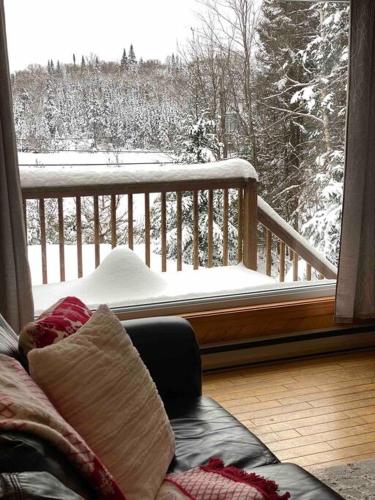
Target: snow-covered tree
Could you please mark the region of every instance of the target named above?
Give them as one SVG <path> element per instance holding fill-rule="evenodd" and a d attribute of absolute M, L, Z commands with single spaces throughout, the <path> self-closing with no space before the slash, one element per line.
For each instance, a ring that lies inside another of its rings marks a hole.
<path fill-rule="evenodd" d="M 129 67 L 134 67 L 137 63 L 137 61 L 134 49 L 133 44 L 131 44 L 129 49 L 129 53 L 128 60 Z"/>
<path fill-rule="evenodd" d="M 181 153 L 177 159 L 183 163 L 205 163 L 221 159 L 221 145 L 218 140 L 216 132 L 216 122 L 207 118 L 203 113 L 194 124 L 188 126 L 188 137 L 182 142 Z"/>
<path fill-rule="evenodd" d="M 120 68 L 123 73 L 128 67 L 128 59 L 125 48 L 124 47 L 123 51 L 120 64 Z"/>
<path fill-rule="evenodd" d="M 305 106 L 311 109 L 322 122 L 319 132 L 315 134 L 313 146 L 310 150 L 312 167 L 311 178 L 308 200 L 302 212 L 303 232 L 333 263 L 337 263 L 339 247 L 342 200 L 343 193 L 345 126 L 347 79 L 348 45 L 349 7 L 340 3 L 324 3 L 314 7 L 319 14 L 320 25 L 318 34 L 301 54 L 302 58 L 315 68 L 315 75 L 310 84 L 309 96 L 297 94 L 294 98 L 305 101 Z"/>

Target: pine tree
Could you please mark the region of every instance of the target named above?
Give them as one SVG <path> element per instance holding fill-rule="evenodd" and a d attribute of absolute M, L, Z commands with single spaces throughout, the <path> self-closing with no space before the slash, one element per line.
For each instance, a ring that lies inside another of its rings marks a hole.
<path fill-rule="evenodd" d="M 82 54 L 81 63 L 81 68 L 83 71 L 86 67 L 86 63 L 85 58 Z"/>
<path fill-rule="evenodd" d="M 57 89 L 55 81 L 55 78 L 48 78 L 45 96 L 43 104 L 44 117 L 45 117 L 50 136 L 51 146 L 54 144 L 54 140 L 56 137 L 57 132 L 59 123 L 59 111 L 58 106 L 56 102 L 57 94 Z M 50 148 L 53 149 L 53 147 Z"/>
<path fill-rule="evenodd" d="M 318 18 L 305 2 L 280 2 L 276 0 L 264 0 L 261 12 L 261 20 L 258 27 L 259 49 L 256 55 L 259 69 L 258 86 L 259 119 L 257 125 L 259 136 L 259 172 L 262 183 L 262 194 L 275 210 L 298 230 L 300 229 L 300 217 L 299 210 L 301 199 L 301 187 L 306 179 L 306 166 L 303 162 L 303 155 L 309 128 L 316 128 L 315 118 L 310 116 L 293 97 L 297 91 L 303 91 L 309 84 L 309 70 L 302 62 L 299 51 L 306 47 L 317 28 Z"/>
<path fill-rule="evenodd" d="M 128 60 L 125 48 L 124 47 L 121 59 L 120 66 L 121 72 L 123 72 L 127 70 L 128 68 Z"/>
<path fill-rule="evenodd" d="M 73 63 L 74 69 L 76 66 L 76 57 L 74 52 L 73 54 Z"/>
<path fill-rule="evenodd" d="M 193 125 L 189 126 L 187 139 L 183 140 L 181 150 L 179 157 L 179 161 L 183 163 L 204 163 L 216 160 L 221 158 L 221 145 L 218 140 L 216 133 L 216 125 L 214 120 L 210 120 L 206 116 L 204 112 Z"/>
<path fill-rule="evenodd" d="M 349 7 L 338 3 L 325 3 L 313 7 L 319 13 L 320 23 L 320 28 L 316 37 L 312 40 L 303 53 L 304 60 L 309 62 L 310 66 L 315 67 L 315 77 L 311 82 L 309 96 L 299 94 L 295 97 L 305 102 L 305 106 L 314 108 L 314 112 L 321 120 L 322 124 L 312 143 L 310 149 L 312 169 L 311 182 L 306 197 L 308 201 L 303 212 L 303 234 L 310 239 L 315 246 L 327 256 L 332 263 L 337 264 L 340 239 L 341 214 L 343 190 L 346 99 L 347 88 L 346 83 L 348 52 Z"/>
<path fill-rule="evenodd" d="M 134 67 L 137 63 L 137 59 L 136 58 L 134 49 L 133 44 L 131 44 L 129 49 L 129 53 L 128 62 L 130 67 Z"/>

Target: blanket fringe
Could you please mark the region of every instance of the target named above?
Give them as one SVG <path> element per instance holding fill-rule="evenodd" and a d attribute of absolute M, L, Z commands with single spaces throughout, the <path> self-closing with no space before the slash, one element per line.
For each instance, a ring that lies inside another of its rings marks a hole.
<path fill-rule="evenodd" d="M 208 464 L 200 467 L 203 471 L 217 473 L 234 481 L 246 483 L 255 488 L 264 496 L 265 500 L 287 500 L 291 497 L 289 491 L 281 495 L 278 492 L 278 485 L 272 480 L 267 479 L 254 473 L 249 473 L 233 466 L 225 466 L 223 461 L 218 458 L 214 457 L 209 460 Z"/>

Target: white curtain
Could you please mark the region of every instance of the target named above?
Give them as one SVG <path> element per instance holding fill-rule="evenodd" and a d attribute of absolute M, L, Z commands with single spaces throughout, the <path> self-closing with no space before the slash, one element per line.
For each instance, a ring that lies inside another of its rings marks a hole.
<path fill-rule="evenodd" d="M 33 305 L 30 274 L 27 259 L 27 252 L 23 216 L 22 200 L 18 167 L 11 93 L 6 37 L 4 7 L 3 0 L 0 0 L 0 312 L 16 332 L 20 330 L 21 326 L 33 318 Z"/>
<path fill-rule="evenodd" d="M 375 0 L 351 0 L 351 27 L 349 84 L 344 198 L 342 225 L 341 245 L 336 296 L 336 322 L 350 322 L 356 319 L 375 319 L 375 313 Z"/>

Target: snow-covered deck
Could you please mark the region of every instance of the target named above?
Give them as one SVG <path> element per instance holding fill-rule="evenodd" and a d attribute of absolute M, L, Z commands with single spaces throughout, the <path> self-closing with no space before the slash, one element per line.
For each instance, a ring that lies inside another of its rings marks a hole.
<path fill-rule="evenodd" d="M 264 274 L 251 270 L 240 264 L 232 266 L 209 268 L 202 268 L 198 270 L 188 269 L 182 272 L 172 271 L 162 273 L 151 269 L 146 266 L 136 253 L 124 247 L 118 247 L 112 251 L 92 273 L 82 278 L 60 283 L 34 286 L 33 290 L 36 313 L 37 315 L 60 298 L 69 295 L 74 295 L 78 297 L 91 307 L 96 308 L 100 303 L 105 303 L 113 307 L 155 303 L 222 295 L 252 291 L 268 285 L 276 285 L 276 280 Z"/>
<path fill-rule="evenodd" d="M 145 158 L 141 153 L 124 153 L 119 157 L 106 153 L 84 156 L 80 153 L 64 153 L 64 157 L 46 154 L 44 158 L 20 157 L 20 173 L 27 223 L 29 217 L 28 206 L 35 211 L 30 214 L 34 221 L 34 233 L 40 231 L 39 238 L 33 237 L 37 244 L 29 246 L 29 259 L 32 265 L 35 305 L 38 313 L 63 296 L 75 294 L 92 307 L 102 303 L 121 307 L 241 293 L 278 286 L 286 281 L 313 280 L 313 270 L 327 278 L 335 278 L 336 269 L 264 201 L 257 194 L 257 173 L 250 163 L 241 158 L 196 165 L 178 165 L 170 162 L 169 156 Z M 151 232 L 153 208 L 160 210 L 160 226 L 157 237 Z M 169 237 L 175 243 L 174 262 L 167 262 Z M 140 256 L 123 247 L 116 249 L 108 256 L 110 249 L 118 245 L 121 239 Z M 190 247 L 189 265 L 184 265 L 187 239 Z M 223 267 L 213 267 L 215 255 L 220 254 Z M 107 196 L 107 211 L 105 216 L 99 203 Z M 102 233 L 101 223 L 106 215 L 107 234 Z M 56 227 L 52 229 L 52 238 L 48 232 L 51 227 L 51 214 Z M 92 204 L 84 207 L 83 200 L 89 196 Z M 175 198 L 167 201 L 167 193 L 176 193 Z M 202 257 L 201 239 L 207 245 Z M 66 242 L 68 219 L 71 234 Z M 206 268 L 200 268 L 200 260 L 205 262 Z M 237 265 L 226 265 L 237 260 Z M 157 251 L 154 243 L 159 240 Z"/>

